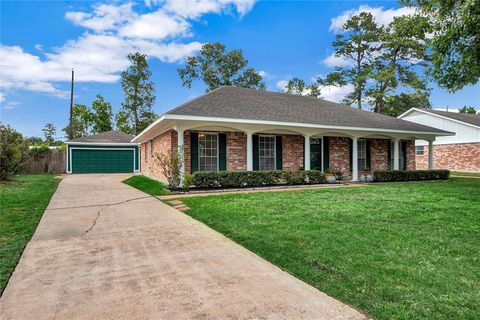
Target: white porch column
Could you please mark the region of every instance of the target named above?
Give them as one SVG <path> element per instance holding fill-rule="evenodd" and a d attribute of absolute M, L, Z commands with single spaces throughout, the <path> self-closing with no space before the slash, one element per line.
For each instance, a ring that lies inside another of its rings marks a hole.
<path fill-rule="evenodd" d="M 247 171 L 253 171 L 253 133 L 249 132 L 247 132 L 247 148 L 246 152 L 247 162 Z"/>
<path fill-rule="evenodd" d="M 357 137 L 353 137 L 352 140 L 352 177 L 351 181 L 358 181 L 359 176 L 358 173 L 358 139 Z"/>
<path fill-rule="evenodd" d="M 304 170 L 310 170 L 311 168 L 310 148 L 310 135 L 304 135 L 305 142 L 304 149 Z"/>
<path fill-rule="evenodd" d="M 399 139 L 394 139 L 394 148 L 393 152 L 394 158 L 393 169 L 395 170 L 399 170 Z"/>
<path fill-rule="evenodd" d="M 433 141 L 429 140 L 431 141 L 428 141 L 429 145 L 428 146 L 428 169 L 431 170 L 433 169 Z"/>
<path fill-rule="evenodd" d="M 177 129 L 177 146 L 179 155 L 181 155 L 181 159 L 182 159 L 180 166 L 180 175 L 181 173 L 180 180 L 182 184 L 185 173 L 185 166 L 184 161 L 185 163 L 184 144 L 184 130 Z"/>

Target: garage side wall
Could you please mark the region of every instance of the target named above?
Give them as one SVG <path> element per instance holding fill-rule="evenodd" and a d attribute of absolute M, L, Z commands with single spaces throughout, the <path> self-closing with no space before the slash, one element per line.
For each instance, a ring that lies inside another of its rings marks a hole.
<path fill-rule="evenodd" d="M 120 146 L 110 145 L 106 146 L 106 145 L 93 144 L 73 145 L 67 144 L 67 148 L 66 165 L 67 173 L 72 173 L 71 163 L 72 165 L 71 157 L 72 151 L 71 153 L 72 148 L 83 149 L 124 149 L 128 150 L 132 149 L 135 154 L 134 159 L 135 159 L 134 168 L 135 171 L 138 172 L 140 171 L 140 154 L 139 149 L 136 145 L 126 146 Z"/>

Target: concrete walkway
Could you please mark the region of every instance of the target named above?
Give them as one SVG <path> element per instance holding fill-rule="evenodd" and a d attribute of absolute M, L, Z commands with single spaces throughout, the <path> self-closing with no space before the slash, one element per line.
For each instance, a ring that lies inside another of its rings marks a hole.
<path fill-rule="evenodd" d="M 365 319 L 362 314 L 293 277 L 214 231 L 154 198 L 121 183 L 126 175 L 71 175 L 64 178 L 52 199 L 32 239 L 27 246 L 0 300 L 0 319 L 254 319 Z"/>

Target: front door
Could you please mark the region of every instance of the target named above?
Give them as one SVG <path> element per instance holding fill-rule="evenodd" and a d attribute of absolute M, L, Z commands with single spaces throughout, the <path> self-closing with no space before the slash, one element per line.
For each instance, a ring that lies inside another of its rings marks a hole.
<path fill-rule="evenodd" d="M 311 169 L 313 170 L 317 170 L 321 171 L 322 169 L 322 153 L 321 142 L 321 138 L 314 138 L 310 140 L 310 147 L 311 165 Z"/>

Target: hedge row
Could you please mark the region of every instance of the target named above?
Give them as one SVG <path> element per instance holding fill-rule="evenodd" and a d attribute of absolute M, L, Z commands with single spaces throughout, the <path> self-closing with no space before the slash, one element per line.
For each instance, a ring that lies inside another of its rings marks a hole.
<path fill-rule="evenodd" d="M 263 186 L 286 185 L 318 184 L 325 183 L 325 177 L 324 173 L 316 170 L 300 171 L 274 170 L 276 171 L 246 171 L 230 172 L 226 171 L 216 172 L 196 172 L 191 175 L 186 176 L 184 186 L 187 190 L 191 185 L 201 189 L 224 188 L 259 187 Z"/>
<path fill-rule="evenodd" d="M 450 172 L 449 170 L 403 170 L 405 171 L 397 170 L 380 170 L 374 172 L 374 182 L 383 182 L 406 181 L 434 180 L 445 180 L 449 178 Z"/>

